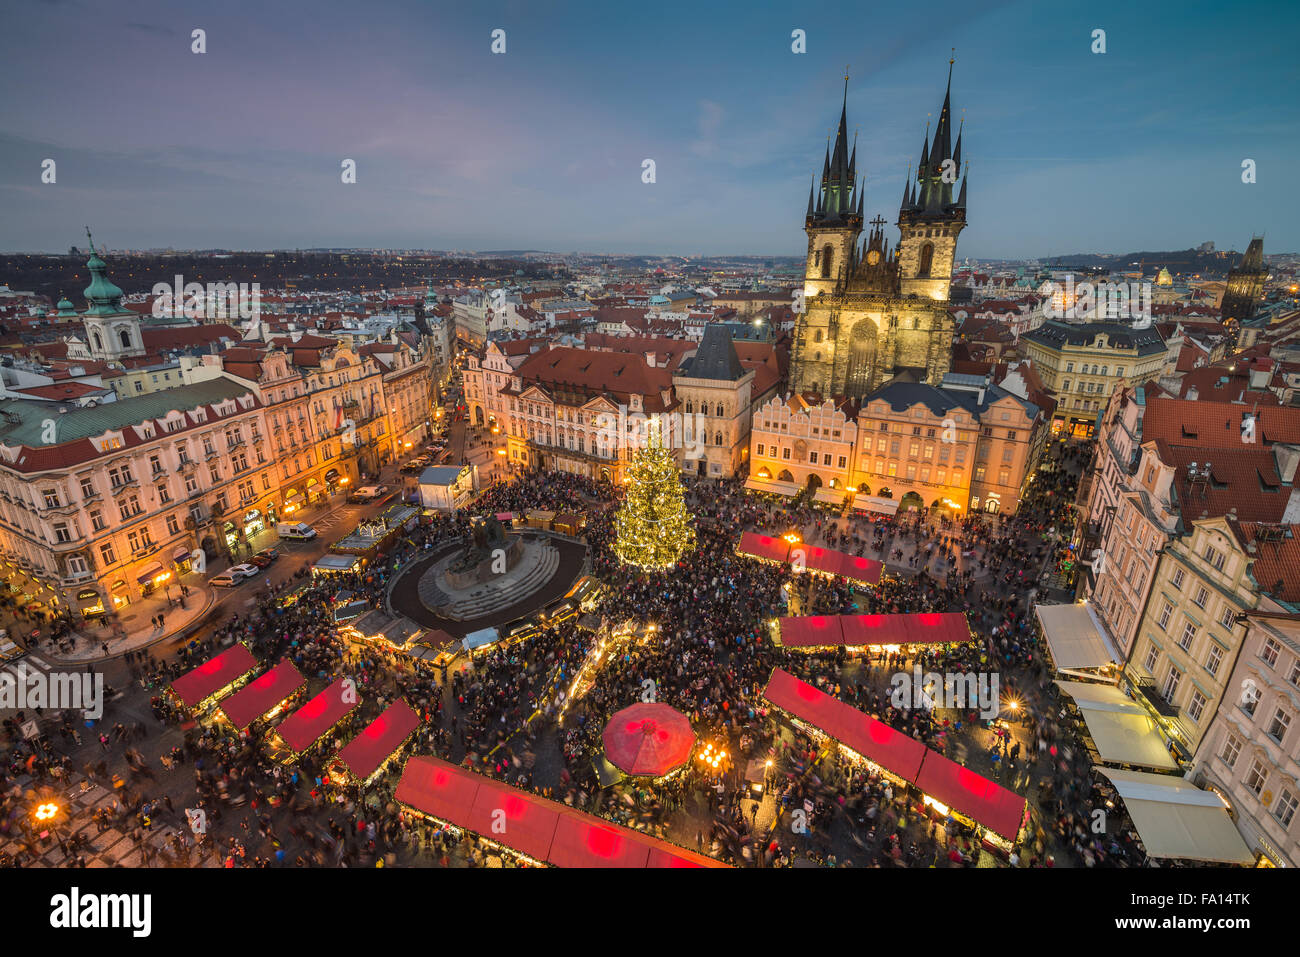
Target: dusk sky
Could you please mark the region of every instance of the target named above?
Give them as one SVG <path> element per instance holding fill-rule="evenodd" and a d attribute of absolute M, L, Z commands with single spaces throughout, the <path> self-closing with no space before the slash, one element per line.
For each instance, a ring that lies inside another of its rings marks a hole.
<path fill-rule="evenodd" d="M 954 116 L 967 119 L 962 155 L 970 160 L 969 216 L 958 256 L 1025 257 L 1075 252 L 1180 249 L 1209 240 L 1236 250 L 1263 231 L 1267 253 L 1300 250 L 1296 37 L 1300 30 L 1300 3 L 955 3 L 444 3 L 427 0 L 184 3 L 52 1 L 7 4 L 0 51 L 0 250 L 61 252 L 84 243 L 86 223 L 106 246 L 259 249 L 338 246 L 714 254 L 803 254 L 802 220 L 812 173 L 819 173 L 828 131 L 838 120 L 845 68 L 849 66 L 848 129 L 858 132 L 858 170 L 867 174 L 867 212 L 895 221 L 906 168 L 917 160 L 927 120 L 937 118 L 952 46 Z M 807 31 L 807 54 L 791 53 L 791 31 Z M 357 183 L 340 182 L 345 157 L 357 161 Z M 491 54 L 491 31 L 506 30 L 506 53 Z M 206 30 L 207 53 L 190 52 L 194 28 Z M 57 162 L 57 183 L 40 182 L 45 158 Z M 1090 52 L 1095 28 L 1106 30 L 1106 54 Z M 1243 185 L 1241 163 L 1257 163 L 1257 183 Z M 656 183 L 641 182 L 645 158 L 656 161 Z"/>

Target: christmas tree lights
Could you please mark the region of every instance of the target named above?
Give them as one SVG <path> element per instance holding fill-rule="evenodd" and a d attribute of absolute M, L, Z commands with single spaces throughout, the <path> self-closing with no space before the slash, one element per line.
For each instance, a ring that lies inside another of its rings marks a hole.
<path fill-rule="evenodd" d="M 649 569 L 663 569 L 673 566 L 694 542 L 695 532 L 691 516 L 686 507 L 677 464 L 671 452 L 659 440 L 656 421 L 649 428 L 645 445 L 635 452 L 629 467 L 624 499 L 615 518 L 616 539 L 613 548 L 616 555 L 625 563 Z"/>

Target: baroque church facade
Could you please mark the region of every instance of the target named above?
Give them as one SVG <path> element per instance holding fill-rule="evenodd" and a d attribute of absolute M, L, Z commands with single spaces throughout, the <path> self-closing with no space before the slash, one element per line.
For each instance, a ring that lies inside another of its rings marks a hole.
<path fill-rule="evenodd" d="M 967 176 L 961 174 L 961 129 L 952 143 L 950 98 L 951 60 L 947 90 L 932 140 L 927 126 L 915 179 L 907 175 L 896 225 L 901 235 L 892 250 L 884 234 L 885 219 L 877 216 L 863 242 L 864 193 L 856 172 L 856 142 L 850 154 L 847 132 L 847 84 L 834 150 L 828 146 L 820 182 L 811 187 L 804 226 L 808 239 L 803 310 L 796 322 L 790 379 L 795 392 L 862 399 L 895 375 L 909 371 L 920 381 L 937 385 L 949 369 L 954 323 L 947 310 L 957 239 L 966 222 Z"/>

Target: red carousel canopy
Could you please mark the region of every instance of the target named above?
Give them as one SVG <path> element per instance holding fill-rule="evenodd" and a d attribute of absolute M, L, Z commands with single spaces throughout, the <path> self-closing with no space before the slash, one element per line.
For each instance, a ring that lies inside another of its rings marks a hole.
<path fill-rule="evenodd" d="M 362 781 L 367 780 L 420 724 L 419 716 L 403 701 L 399 700 L 391 705 L 377 718 L 339 752 L 338 757 L 355 777 Z"/>
<path fill-rule="evenodd" d="M 310 700 L 281 723 L 277 729 L 278 733 L 291 750 L 299 754 L 313 744 L 325 733 L 358 706 L 358 697 L 355 693 L 355 686 L 350 684 L 348 678 L 340 678 Z M 351 701 L 344 701 L 345 690 L 351 688 L 353 692 L 347 696 Z"/>
<path fill-rule="evenodd" d="M 285 659 L 272 669 L 252 681 L 243 688 L 221 700 L 219 707 L 234 726 L 242 731 L 306 684 L 306 680 L 290 660 Z"/>
<path fill-rule="evenodd" d="M 696 739 L 688 718 L 678 710 L 662 703 L 639 703 L 616 713 L 605 727 L 602 738 L 606 756 L 611 763 L 629 775 L 659 777 L 687 762 Z"/>
<path fill-rule="evenodd" d="M 200 665 L 172 682 L 171 689 L 186 707 L 193 707 L 206 698 L 229 685 L 256 667 L 256 659 L 245 645 L 238 643 L 227 650 Z"/>

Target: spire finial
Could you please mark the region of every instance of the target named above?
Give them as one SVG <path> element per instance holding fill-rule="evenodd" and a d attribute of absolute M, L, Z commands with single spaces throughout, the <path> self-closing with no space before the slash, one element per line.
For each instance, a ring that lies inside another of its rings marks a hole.
<path fill-rule="evenodd" d="M 93 244 L 93 240 L 91 236 L 91 232 L 87 224 L 85 228 L 88 239 L 90 246 L 90 250 L 93 255 L 95 251 Z"/>

